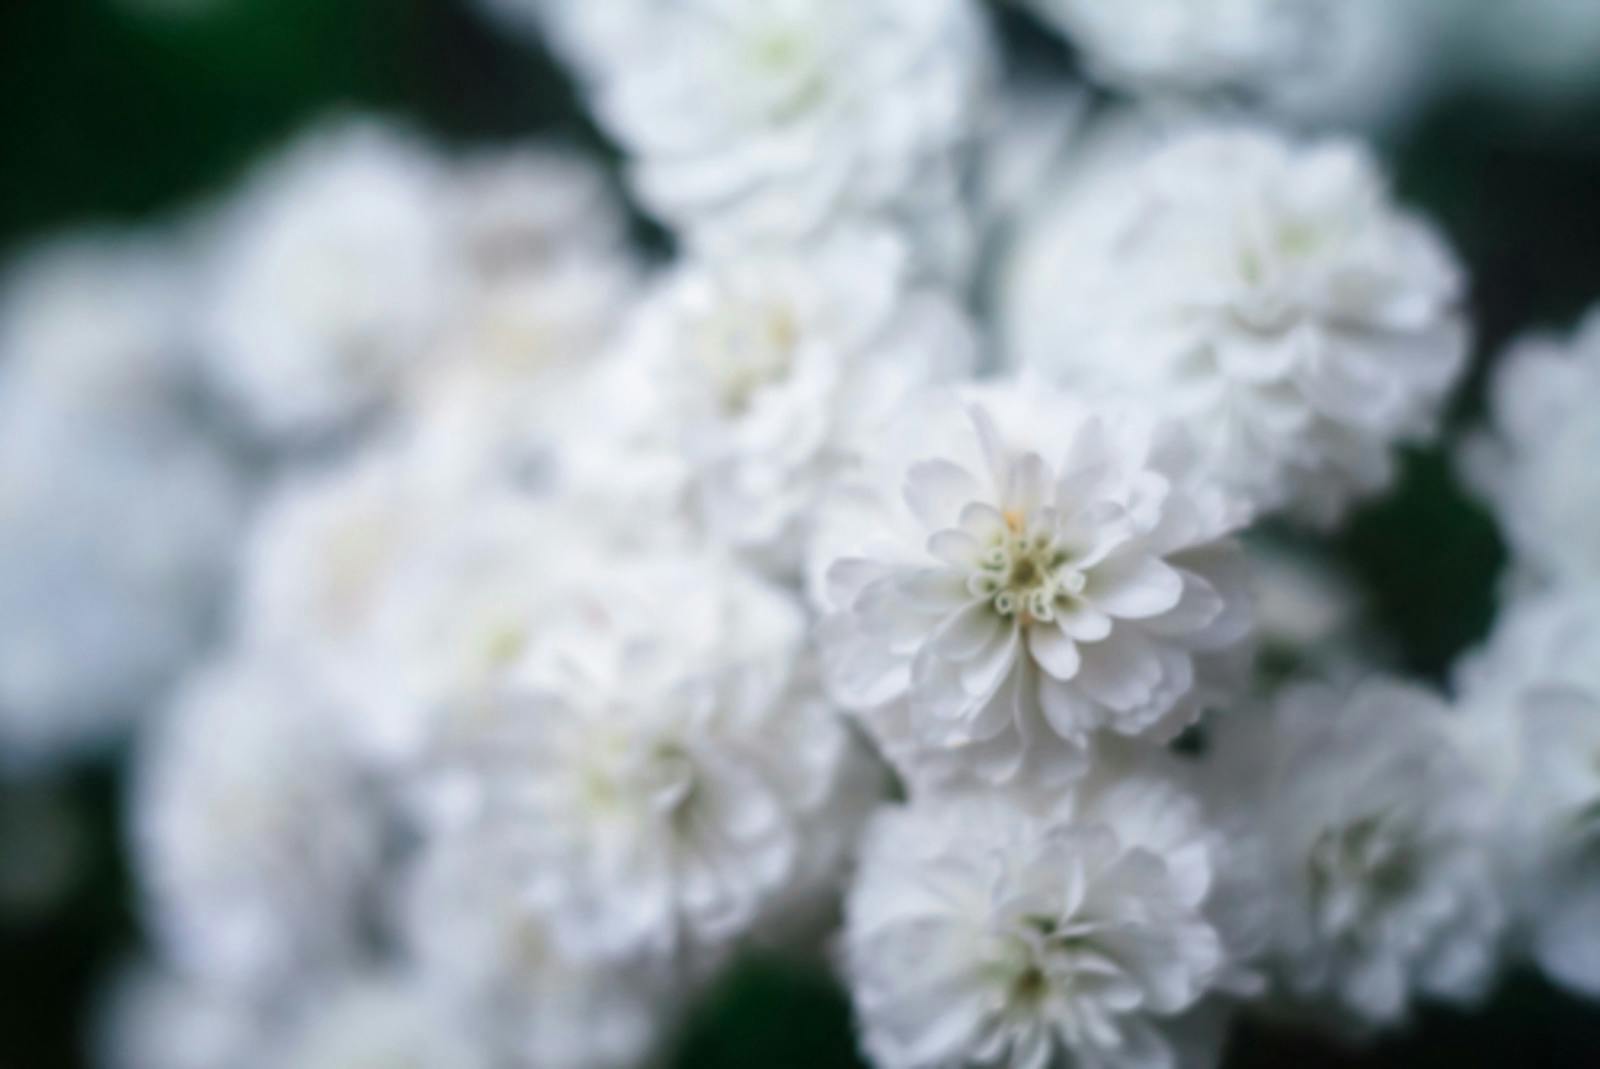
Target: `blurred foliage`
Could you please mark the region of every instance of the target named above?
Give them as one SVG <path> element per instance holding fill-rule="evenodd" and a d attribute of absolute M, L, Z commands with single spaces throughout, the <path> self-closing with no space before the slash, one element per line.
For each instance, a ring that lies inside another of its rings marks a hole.
<path fill-rule="evenodd" d="M 605 150 L 551 57 L 496 32 L 459 0 L 11 0 L 0 7 L 0 246 L 9 248 L 66 224 L 166 211 L 221 190 L 248 160 L 320 112 L 340 106 L 374 107 L 403 114 L 452 143 L 548 131 Z M 1392 153 L 1401 194 L 1439 219 L 1472 267 L 1479 342 L 1476 369 L 1451 419 L 1458 428 L 1478 416 L 1488 359 L 1511 335 L 1532 325 L 1566 326 L 1600 291 L 1600 104 L 1539 120 L 1487 100 L 1457 99 L 1439 105 Z M 46 787 L 84 831 L 85 854 L 68 890 L 47 910 L 0 911 L 0 1069 L 71 1069 L 82 1064 L 77 1037 L 100 980 L 137 940 L 118 826 L 120 773 L 108 765 Z M 1333 540 L 1339 554 L 1364 584 L 1406 667 L 1438 679 L 1460 650 L 1480 638 L 1491 618 L 1504 555 L 1492 522 L 1457 486 L 1448 457 L 1435 449 L 1410 456 L 1398 491 L 1367 508 Z M 1537 980 L 1518 978 L 1480 1015 L 1429 1014 L 1411 1036 L 1357 1053 L 1257 1025 L 1239 1031 L 1228 1063 L 1240 1069 L 1471 1066 L 1578 1069 L 1598 1063 L 1600 1013 L 1553 992 Z M 711 993 L 679 1037 L 675 1064 L 696 1069 L 847 1069 L 858 1065 L 844 996 L 823 972 L 763 958 L 742 965 Z M 1008 24 L 1007 37 L 1035 63 L 1062 50 Z M 20 850 L 15 830 L 0 820 L 0 852 Z"/>

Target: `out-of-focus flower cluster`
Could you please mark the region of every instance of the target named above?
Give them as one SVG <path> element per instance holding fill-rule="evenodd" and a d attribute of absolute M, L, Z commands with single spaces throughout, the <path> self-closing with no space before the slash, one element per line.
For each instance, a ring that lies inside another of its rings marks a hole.
<path fill-rule="evenodd" d="M 541 143 L 454 154 L 379 118 L 328 120 L 258 166 L 234 190 L 154 233 L 83 232 L 18 257 L 0 295 L 0 737 L 11 776 L 133 738 L 128 836 L 152 951 L 110 986 L 99 1039 L 107 1069 L 628 1068 L 656 1056 L 698 991 L 750 947 L 808 956 L 835 938 L 863 1049 L 881 1069 L 1168 1069 L 1215 1064 L 1236 1012 L 1265 1012 L 1355 1038 L 1403 1025 L 1421 1001 L 1471 1004 L 1523 957 L 1576 991 L 1600 995 L 1600 337 L 1600 324 L 1517 345 L 1493 382 L 1491 425 L 1463 438 L 1461 466 L 1504 526 L 1516 562 L 1496 631 L 1440 691 L 1382 670 L 1347 579 L 1257 540 L 1262 522 L 1323 532 L 1394 483 L 1399 449 L 1435 436 L 1469 351 L 1467 274 L 1442 233 L 1392 192 L 1378 156 L 1344 127 L 1392 119 L 1424 80 L 1432 6 L 1305 0 L 1034 0 L 1031 17 L 1071 38 L 1095 95 L 1063 72 L 1014 85 L 992 11 L 976 0 L 492 0 L 488 8 L 553 43 L 626 162 L 626 188 L 674 239 L 664 263 L 636 250 L 622 192 L 576 149 Z M 1299 672 L 1257 671 L 1263 649 Z"/>

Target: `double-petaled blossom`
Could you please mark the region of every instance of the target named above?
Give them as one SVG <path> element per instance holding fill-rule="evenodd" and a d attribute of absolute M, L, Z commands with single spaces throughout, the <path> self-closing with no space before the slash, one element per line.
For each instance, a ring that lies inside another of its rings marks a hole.
<path fill-rule="evenodd" d="M 1128 412 L 1095 412 L 1071 396 L 1032 382 L 934 392 L 909 405 L 883 433 L 858 474 L 826 505 L 814 547 L 813 586 L 824 609 L 819 641 L 828 684 L 837 701 L 861 713 L 889 757 L 914 780 L 972 774 L 989 783 L 1036 776 L 1059 782 L 1084 771 L 1090 741 L 1098 732 L 1166 740 L 1189 724 L 1207 702 L 1229 692 L 1250 625 L 1249 596 L 1238 550 L 1229 537 L 1238 524 L 1237 509 L 1193 470 L 1182 434 Z"/>
<path fill-rule="evenodd" d="M 685 232 L 690 241 L 724 248 L 809 235 L 850 218 L 895 219 L 921 238 L 958 214 L 959 159 L 975 134 L 990 63 L 990 44 L 979 5 L 971 0 L 689 0 L 670 4 L 631 4 L 625 18 L 582 10 L 620 5 L 545 4 L 590 87 L 599 116 L 631 155 L 636 188 L 648 205 Z"/>
<path fill-rule="evenodd" d="M 446 208 L 442 165 L 425 146 L 401 130 L 369 120 L 352 120 L 316 129 L 263 166 L 242 191 L 213 218 L 206 288 L 201 295 L 200 343 L 213 388 L 267 443 L 296 446 L 340 433 L 391 404 L 406 374 L 425 358 L 447 323 L 462 279 Z"/>
<path fill-rule="evenodd" d="M 1461 311 L 1463 277 L 1451 253 L 1430 225 L 1396 207 L 1371 156 L 1357 143 L 1339 140 L 1302 145 L 1264 127 L 1199 125 L 1156 136 L 1116 131 L 1091 150 L 1018 244 L 1003 277 L 1003 324 L 1011 360 L 1065 384 L 1119 395 L 1188 424 L 1217 474 L 1262 511 L 1285 506 L 1324 523 L 1336 519 L 1353 499 L 1382 489 L 1393 479 L 1394 446 L 1427 436 L 1465 360 L 1468 336 Z"/>
<path fill-rule="evenodd" d="M 998 1065 L 1030 1069 L 1066 1064 L 1091 1069 L 1150 1069 L 1210 1065 L 1223 1038 L 1211 997 L 1247 988 L 1250 978 L 1234 968 L 1238 949 L 1216 909 L 1216 872 L 1228 863 L 1225 845 L 1207 825 L 1196 801 L 1163 772 L 1136 768 L 1052 802 L 993 791 L 925 797 L 875 818 L 864 841 L 859 873 L 848 898 L 845 940 L 847 973 L 866 1049 L 880 1069 L 922 1069 Z"/>
<path fill-rule="evenodd" d="M 527 1069 L 627 1069 L 644 1064 L 692 988 L 676 971 L 648 961 L 581 962 L 561 952 L 551 930 L 554 920 L 528 908 L 524 886 L 493 845 L 467 837 L 428 847 L 402 882 L 401 939 L 416 970 L 442 1011 L 452 1015 L 494 1055 L 493 1065 L 513 1065 Z"/>
<path fill-rule="evenodd" d="M 1495 972 L 1506 916 L 1491 847 L 1495 808 L 1489 783 L 1457 740 L 1457 713 L 1423 688 L 1377 677 L 1346 687 L 1309 683 L 1290 685 L 1264 711 L 1240 712 L 1218 723 L 1209 754 L 1214 807 L 1241 860 L 1227 875 L 1227 897 L 1251 920 L 1278 998 L 1320 1012 L 1323 1022 L 1364 1030 L 1401 1024 L 1419 999 L 1466 1003 L 1482 995 Z"/>
<path fill-rule="evenodd" d="M 935 289 L 913 285 L 903 244 L 884 232 L 866 231 L 839 235 L 816 248 L 691 262 L 679 269 L 641 306 L 620 353 L 615 385 L 637 409 L 636 448 L 674 456 L 683 466 L 685 506 L 706 533 L 780 575 L 797 570 L 817 503 L 907 397 L 921 386 L 970 374 L 976 360 L 972 328 L 954 301 Z"/>
<path fill-rule="evenodd" d="M 438 749 L 445 779 L 470 784 L 475 800 L 459 831 L 504 852 L 530 908 L 541 910 L 562 953 L 584 960 L 713 959 L 805 892 L 824 895 L 872 796 L 861 788 L 861 753 L 815 682 L 806 654 L 802 613 L 786 594 L 749 576 L 733 561 L 714 555 L 585 552 L 584 545 L 566 542 L 561 553 L 543 551 L 544 593 L 525 602 L 498 633 L 496 683 L 448 710 Z"/>
<path fill-rule="evenodd" d="M 338 720 L 326 703 L 282 665 L 241 653 L 216 663 L 187 681 L 142 746 L 133 795 L 132 834 L 149 920 L 162 948 L 182 970 L 213 983 L 267 993 L 297 983 L 303 970 L 341 967 L 360 947 L 363 909 L 378 871 L 382 830 L 379 812 L 331 727 Z"/>

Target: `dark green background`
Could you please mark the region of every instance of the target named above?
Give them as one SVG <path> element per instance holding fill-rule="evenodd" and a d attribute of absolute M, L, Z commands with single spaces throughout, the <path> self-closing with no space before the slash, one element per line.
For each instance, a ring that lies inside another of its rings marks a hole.
<path fill-rule="evenodd" d="M 461 0 L 211 0 L 213 10 L 188 19 L 140 18 L 93 0 L 0 0 L 0 249 L 8 250 L 61 226 L 97 219 L 137 219 L 224 189 L 250 158 L 332 105 L 374 106 L 405 115 L 447 141 L 470 142 L 551 131 L 607 151 L 578 108 L 571 88 L 547 56 L 495 33 Z M 1600 294 L 1600 103 L 1568 105 L 1559 115 L 1533 115 L 1484 98 L 1442 100 L 1390 155 L 1402 194 L 1440 219 L 1473 269 L 1480 359 L 1452 419 L 1456 427 L 1472 421 L 1481 404 L 1482 370 L 1507 337 L 1534 324 L 1565 324 Z M 79 1025 L 102 971 L 138 945 L 117 825 L 120 772 L 108 765 L 84 769 L 48 786 L 88 836 L 87 865 L 65 901 L 36 914 L 0 914 L 0 1069 L 65 1069 L 79 1065 Z M 1368 588 L 1373 626 L 1393 635 L 1406 667 L 1436 678 L 1486 628 L 1504 555 L 1490 521 L 1463 497 L 1440 453 L 1412 456 L 1400 490 L 1363 512 L 1331 545 Z M 1584 1068 L 1600 1066 L 1600 1010 L 1563 997 L 1532 977 L 1513 977 L 1486 1011 L 1469 1016 L 1429 1013 L 1407 1038 L 1355 1053 L 1249 1026 L 1237 1033 L 1231 1067 Z M 827 1069 L 856 1065 L 846 1005 L 824 976 L 758 959 L 735 971 L 707 1000 L 680 1040 L 679 1064 L 700 1069 Z M 39 795 L 36 786 L 0 788 L 0 852 L 18 848 L 9 828 L 19 798 Z M 1032 56 L 1053 55 L 1024 25 L 1010 24 L 1007 35 Z"/>

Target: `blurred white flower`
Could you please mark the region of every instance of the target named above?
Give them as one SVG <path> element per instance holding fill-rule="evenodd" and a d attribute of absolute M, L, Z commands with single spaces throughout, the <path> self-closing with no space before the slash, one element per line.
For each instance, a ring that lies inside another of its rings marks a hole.
<path fill-rule="evenodd" d="M 183 314 L 191 298 L 175 251 L 155 240 L 109 233 L 67 239 L 29 254 L 12 266 L 0 297 L 0 628 L 0 764 L 46 762 L 107 741 L 154 699 L 201 647 L 230 573 L 232 545 L 243 510 L 242 484 L 229 461 L 192 421 L 185 405 L 190 370 Z"/>
<path fill-rule="evenodd" d="M 209 287 L 201 297 L 203 354 L 214 386 L 270 444 L 297 445 L 338 433 L 390 403 L 404 373 L 429 352 L 450 312 L 461 281 L 450 233 L 440 167 L 427 148 L 403 130 L 368 119 L 351 119 L 315 128 L 261 167 L 216 216 L 208 269 Z"/>
<path fill-rule="evenodd" d="M 555 5 L 559 39 L 567 38 L 603 121 L 633 158 L 636 186 L 646 203 L 695 242 L 730 243 L 788 239 L 816 232 L 842 218 L 917 215 L 918 204 L 935 188 L 955 190 L 960 153 L 974 134 L 992 56 L 981 10 L 972 0 L 685 0 L 674 4 L 627 4 L 627 15 L 609 20 L 577 8 L 604 8 L 602 4 Z"/>
<path fill-rule="evenodd" d="M 1211 740 L 1211 788 L 1216 808 L 1242 860 L 1228 875 L 1227 896 L 1256 926 L 1278 994 L 1295 1004 L 1322 1010 L 1321 1021 L 1363 1029 L 1401 1024 L 1418 997 L 1465 1003 L 1482 995 L 1495 972 L 1506 917 L 1492 856 L 1493 792 L 1455 739 L 1454 711 L 1426 690 L 1377 676 L 1344 689 L 1313 683 L 1289 686 L 1265 711 L 1236 713 L 1217 724 Z"/>
<path fill-rule="evenodd" d="M 1600 469 L 1600 424 L 1593 407 L 1600 394 L 1600 310 L 1593 310 L 1568 340 L 1538 335 L 1519 341 L 1497 365 L 1490 392 L 1492 431 L 1469 440 L 1463 454 L 1466 477 L 1491 505 L 1513 550 L 1520 578 L 1547 581 L 1600 580 Z"/>
<path fill-rule="evenodd" d="M 1073 39 L 1095 75 L 1114 85 L 1139 91 L 1185 93 L 1221 89 L 1254 89 L 1292 72 L 1314 56 L 1326 16 L 1323 0 L 1214 0 L 1205 4 L 1186 0 L 1026 0 L 1029 7 Z"/>
<path fill-rule="evenodd" d="M 600 354 L 635 297 L 641 269 L 627 242 L 627 223 L 622 207 L 597 166 L 574 151 L 531 144 L 470 157 L 448 172 L 446 188 L 450 225 L 467 273 L 461 302 L 435 356 L 422 363 L 406 385 L 398 421 L 410 438 L 415 461 L 457 480 L 516 485 L 536 476 L 550 448 L 555 410 L 572 402 L 575 377 Z"/>
<path fill-rule="evenodd" d="M 926 797 L 877 817 L 868 830 L 856 880 L 848 898 L 845 943 L 848 979 L 867 1051 L 881 1069 L 1002 1065 L 1039 1069 L 1060 1064 L 1099 1069 L 1205 1066 L 1215 1063 L 1221 1029 L 1192 1030 L 1186 1017 L 1205 1012 L 1205 998 L 1231 990 L 1238 981 L 1231 938 L 1212 916 L 1216 872 L 1227 863 L 1224 842 L 1205 825 L 1197 803 L 1165 776 L 1135 769 L 1046 805 L 999 792 Z"/>
<path fill-rule="evenodd" d="M 282 664 L 235 654 L 192 677 L 141 745 L 132 800 L 132 840 L 151 925 L 171 959 L 185 971 L 212 982 L 265 991 L 293 984 L 304 969 L 338 963 L 353 951 L 362 932 L 360 916 L 378 857 L 380 830 L 375 809 L 328 726 L 336 721 L 323 701 Z"/>
<path fill-rule="evenodd" d="M 263 509 L 249 541 L 238 609 L 239 629 L 250 645 L 270 652 L 286 670 L 336 698 L 346 741 L 363 757 L 388 765 L 415 755 L 424 727 L 421 717 L 399 699 L 394 675 L 409 664 L 377 665 L 365 658 L 393 588 L 409 563 L 471 506 L 449 480 L 429 477 L 406 451 L 379 446 L 331 468 L 290 472 Z"/>
<path fill-rule="evenodd" d="M 1301 146 L 1263 128 L 1201 125 L 1146 139 L 1120 131 L 1107 135 L 1108 148 L 1092 151 L 1025 236 L 1004 273 L 1001 315 L 1010 359 L 1069 385 L 1126 394 L 1189 425 L 1220 475 L 1264 510 L 1286 504 L 1315 519 L 1332 522 L 1354 497 L 1381 489 L 1393 479 L 1393 446 L 1428 434 L 1465 360 L 1468 334 L 1460 310 L 1463 276 L 1448 248 L 1427 224 L 1393 205 L 1375 161 L 1355 142 L 1336 140 Z"/>
<path fill-rule="evenodd" d="M 1233 534 L 1238 511 L 1194 474 L 1182 434 L 1126 411 L 1093 412 L 1073 396 L 1026 382 L 925 394 L 880 434 L 861 475 L 827 503 L 814 549 L 813 582 L 824 610 L 819 641 L 830 690 L 841 705 L 862 712 L 890 759 L 913 779 L 960 770 L 999 783 L 1026 773 L 1055 781 L 1081 773 L 1095 731 L 1170 740 L 1216 697 L 1232 697 L 1240 643 L 1250 631 L 1248 584 Z"/>
<path fill-rule="evenodd" d="M 32 404 L 71 411 L 77 418 L 132 431 L 183 424 L 194 383 L 193 341 L 188 331 L 195 293 L 181 240 L 158 233 L 90 229 L 54 239 L 23 252 L 7 266 L 0 290 L 0 359 L 5 363 L 5 391 L 26 392 Z"/>
<path fill-rule="evenodd" d="M 493 1063 L 480 1034 L 466 1026 L 414 978 L 400 973 L 391 975 L 380 972 L 347 978 L 302 1000 L 266 1062 L 270 1069 L 367 1069 L 414 1066 L 418 1069 L 488 1069 Z"/>
<path fill-rule="evenodd" d="M 687 464 L 694 510 L 709 534 L 783 575 L 797 570 L 812 514 L 820 497 L 907 396 L 919 386 L 971 373 L 975 351 L 972 327 L 954 303 L 937 291 L 911 288 L 903 247 L 886 233 L 858 231 L 802 252 L 689 263 L 669 277 L 640 311 L 620 355 L 633 389 L 648 402 L 649 447 L 673 449 Z"/>
<path fill-rule="evenodd" d="M 498 860 L 493 846 L 468 837 L 426 852 L 406 889 L 403 915 L 406 946 L 420 974 L 474 1035 L 484 1036 L 503 1064 L 528 1069 L 623 1069 L 644 1064 L 660 1041 L 674 1010 L 689 993 L 674 972 L 649 963 L 579 964 L 559 953 L 546 919 L 528 908 L 521 883 Z"/>
<path fill-rule="evenodd" d="M 343 649 L 336 669 L 346 673 L 342 691 L 349 695 L 353 738 L 385 764 L 400 766 L 416 762 L 459 723 L 467 729 L 501 701 L 521 661 L 551 628 L 563 625 L 549 601 L 572 568 L 604 554 L 611 540 L 581 512 L 518 499 L 477 496 L 465 501 L 448 516 L 430 517 L 383 574 L 368 613 Z"/>
<path fill-rule="evenodd" d="M 1591 583 L 1517 600 L 1503 608 L 1488 644 L 1462 660 L 1455 675 L 1465 717 L 1464 733 L 1472 752 L 1500 790 L 1500 851 L 1525 942 L 1540 966 L 1556 981 L 1584 995 L 1600 994 L 1600 774 L 1600 590 Z"/>
<path fill-rule="evenodd" d="M 790 906 L 798 887 L 825 892 L 862 815 L 853 766 L 863 758 L 806 667 L 803 613 L 781 592 L 746 575 L 730 560 L 702 555 L 585 554 L 581 539 L 538 554 L 551 580 L 544 598 L 525 607 L 525 630 L 513 631 L 499 695 L 461 709 L 445 734 L 445 765 L 472 779 L 482 797 L 473 826 L 515 864 L 526 902 L 549 911 L 552 932 L 564 952 L 577 957 L 710 956 L 753 931 L 775 905 Z"/>
<path fill-rule="evenodd" d="M 97 1069 L 270 1069 L 264 1058 L 274 1028 L 263 1004 L 233 989 L 182 976 L 150 962 L 123 967 L 102 997 L 89 1036 Z"/>

